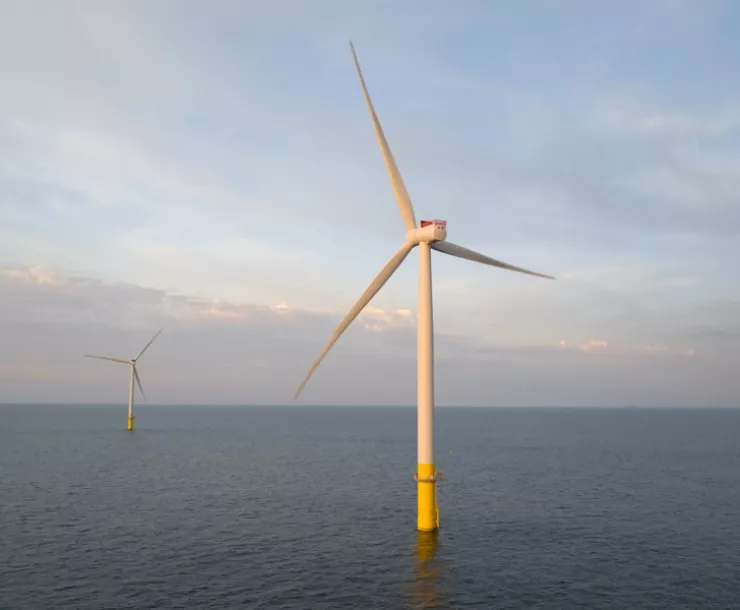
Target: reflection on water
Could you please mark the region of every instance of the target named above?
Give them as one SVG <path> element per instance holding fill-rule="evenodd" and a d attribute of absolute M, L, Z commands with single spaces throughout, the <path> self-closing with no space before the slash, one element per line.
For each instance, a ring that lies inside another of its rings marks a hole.
<path fill-rule="evenodd" d="M 440 581 L 440 566 L 437 557 L 439 538 L 438 532 L 417 532 L 414 577 L 410 587 L 410 597 L 411 607 L 415 609 L 443 607 L 443 591 Z"/>

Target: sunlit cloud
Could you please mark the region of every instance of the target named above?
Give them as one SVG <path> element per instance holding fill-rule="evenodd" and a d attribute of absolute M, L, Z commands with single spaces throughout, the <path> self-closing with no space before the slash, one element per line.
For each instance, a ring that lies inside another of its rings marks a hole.
<path fill-rule="evenodd" d="M 593 339 L 581 343 L 579 346 L 580 351 L 585 352 L 600 352 L 604 351 L 608 349 L 609 345 L 607 341 L 599 340 L 593 340 Z"/>
<path fill-rule="evenodd" d="M 14 268 L 4 268 L 0 267 L 0 273 L 11 279 L 44 285 L 57 285 L 65 283 L 65 278 L 51 270 L 36 266 L 24 269 Z"/>
<path fill-rule="evenodd" d="M 385 310 L 377 307 L 368 306 L 360 313 L 360 318 L 364 324 L 365 328 L 373 332 L 382 332 L 399 327 L 416 327 L 416 317 L 411 311 L 407 309 Z"/>

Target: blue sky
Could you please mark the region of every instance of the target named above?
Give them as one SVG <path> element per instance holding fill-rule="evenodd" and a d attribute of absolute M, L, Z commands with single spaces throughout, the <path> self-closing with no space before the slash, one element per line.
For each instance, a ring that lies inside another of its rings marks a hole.
<path fill-rule="evenodd" d="M 161 324 L 166 330 L 141 363 L 142 377 L 152 402 L 285 403 L 332 330 L 401 241 L 404 232 L 351 61 L 347 39 L 353 39 L 374 101 L 419 217 L 447 218 L 449 239 L 520 266 L 557 275 L 553 283 L 435 255 L 434 278 L 438 402 L 446 405 L 740 405 L 740 285 L 736 266 L 740 258 L 740 99 L 740 6 L 730 1 L 570 2 L 287 2 L 18 2 L 0 8 L 0 337 L 0 401 L 125 401 L 125 372 L 80 357 L 84 352 L 134 353 Z M 303 402 L 342 404 L 412 404 L 415 396 L 416 256 L 411 256 L 328 357 L 305 390 Z"/>

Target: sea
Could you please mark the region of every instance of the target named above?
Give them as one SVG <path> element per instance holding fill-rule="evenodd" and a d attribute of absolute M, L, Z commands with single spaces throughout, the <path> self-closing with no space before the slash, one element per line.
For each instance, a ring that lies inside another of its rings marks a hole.
<path fill-rule="evenodd" d="M 437 535 L 416 532 L 416 412 L 412 407 L 224 406 L 137 406 L 135 431 L 126 432 L 126 405 L 0 405 L 0 606 L 1 610 L 236 609 L 398 609 L 402 608 L 727 610 L 740 608 L 740 409 L 437 408 L 435 416 L 435 455 L 443 479 L 437 484 L 441 526 Z"/>

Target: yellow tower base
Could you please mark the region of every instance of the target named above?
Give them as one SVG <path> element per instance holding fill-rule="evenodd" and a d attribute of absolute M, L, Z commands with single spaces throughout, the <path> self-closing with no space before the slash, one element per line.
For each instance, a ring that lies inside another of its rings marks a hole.
<path fill-rule="evenodd" d="M 436 472 L 434 464 L 418 464 L 418 472 L 416 477 L 417 483 L 418 502 L 417 509 L 417 530 L 424 532 L 430 532 L 439 529 L 439 512 L 436 500 L 436 482 L 438 477 Z"/>
<path fill-rule="evenodd" d="M 132 431 L 134 426 L 134 418 L 133 416 L 129 416 L 128 419 L 128 423 L 127 427 L 128 431 Z"/>

